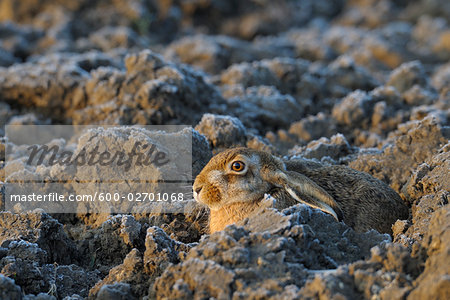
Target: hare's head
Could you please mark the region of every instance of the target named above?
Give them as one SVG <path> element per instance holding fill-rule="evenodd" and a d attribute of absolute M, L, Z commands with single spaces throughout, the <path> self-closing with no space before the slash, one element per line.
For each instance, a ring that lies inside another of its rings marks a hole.
<path fill-rule="evenodd" d="M 337 204 L 332 197 L 319 186 L 302 174 L 286 171 L 285 165 L 282 160 L 265 152 L 244 148 L 235 148 L 220 153 L 213 157 L 196 178 L 193 187 L 194 196 L 195 200 L 206 205 L 212 210 L 218 210 L 228 205 L 236 203 L 255 203 L 263 199 L 266 193 L 270 194 L 274 190 L 282 190 L 292 198 L 298 201 L 320 209 L 332 215 L 338 220 L 342 219 L 342 214 Z"/>

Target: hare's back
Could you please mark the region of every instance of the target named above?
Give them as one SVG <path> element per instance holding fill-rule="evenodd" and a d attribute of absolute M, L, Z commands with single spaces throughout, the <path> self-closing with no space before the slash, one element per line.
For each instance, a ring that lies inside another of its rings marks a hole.
<path fill-rule="evenodd" d="M 345 166 L 331 166 L 305 160 L 291 160 L 285 162 L 287 170 L 298 172 L 308 177 L 325 190 L 337 201 L 344 215 L 344 222 L 358 231 L 364 231 L 374 228 L 381 232 L 391 233 L 391 225 L 398 219 L 404 219 L 408 217 L 408 209 L 398 194 L 386 184 L 366 173 L 355 170 Z"/>

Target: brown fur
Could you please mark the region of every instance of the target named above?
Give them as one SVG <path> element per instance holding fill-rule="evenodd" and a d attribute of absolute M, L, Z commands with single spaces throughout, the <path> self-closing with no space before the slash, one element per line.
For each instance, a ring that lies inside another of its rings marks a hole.
<path fill-rule="evenodd" d="M 371 229 L 375 229 L 380 232 L 385 233 L 392 233 L 391 226 L 397 219 L 407 219 L 409 215 L 409 211 L 407 207 L 403 202 L 399 195 L 386 184 L 366 173 L 355 170 L 345 166 L 328 166 L 300 159 L 300 160 L 285 161 L 286 169 L 304 174 L 328 192 L 338 203 L 343 213 L 343 221 L 357 231 L 363 232 Z"/>
<path fill-rule="evenodd" d="M 222 230 L 228 225 L 233 224 L 248 217 L 259 205 L 256 203 L 247 203 L 234 203 L 224 206 L 217 210 L 211 210 L 210 212 L 209 229 L 211 233 Z"/>
<path fill-rule="evenodd" d="M 197 200 L 210 207 L 210 233 L 221 230 L 227 226 L 245 218 L 256 208 L 267 192 L 277 199 L 277 208 L 285 208 L 300 201 L 323 210 L 333 215 L 358 231 L 366 231 L 373 228 L 381 232 L 390 233 L 392 223 L 399 219 L 408 218 L 408 210 L 397 193 L 385 184 L 369 175 L 344 166 L 328 166 L 304 160 L 297 160 L 283 161 L 265 152 L 244 148 L 235 148 L 223 152 L 213 157 L 197 177 L 194 183 L 194 194 Z M 247 167 L 246 172 L 233 172 L 230 168 L 230 164 L 237 160 L 243 161 Z"/>

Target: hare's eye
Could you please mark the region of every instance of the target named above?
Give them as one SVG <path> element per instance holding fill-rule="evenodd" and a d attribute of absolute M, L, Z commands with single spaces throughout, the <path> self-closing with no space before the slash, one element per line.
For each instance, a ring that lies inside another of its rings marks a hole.
<path fill-rule="evenodd" d="M 231 168 L 232 170 L 236 172 L 240 172 L 244 170 L 245 166 L 246 165 L 242 162 L 240 161 L 236 161 L 232 163 Z"/>

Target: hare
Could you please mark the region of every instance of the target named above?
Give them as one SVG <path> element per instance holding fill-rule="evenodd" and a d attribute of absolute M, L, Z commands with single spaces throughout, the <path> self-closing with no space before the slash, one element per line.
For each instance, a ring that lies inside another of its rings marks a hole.
<path fill-rule="evenodd" d="M 397 193 L 384 183 L 368 174 L 360 172 L 345 166 L 330 166 L 301 159 L 284 161 L 266 152 L 245 148 L 233 148 L 220 153 L 213 157 L 196 178 L 193 187 L 193 192 L 195 200 L 206 205 L 210 208 L 210 219 L 209 227 L 210 233 L 222 230 L 227 226 L 243 219 L 250 215 L 259 205 L 265 194 L 269 194 L 277 200 L 275 206 L 280 209 L 286 208 L 300 202 L 321 210 L 331 215 L 338 221 L 342 221 L 357 231 L 362 232 L 373 229 L 383 233 L 392 233 L 391 226 L 398 219 L 406 219 L 409 215 L 409 210 Z"/>

